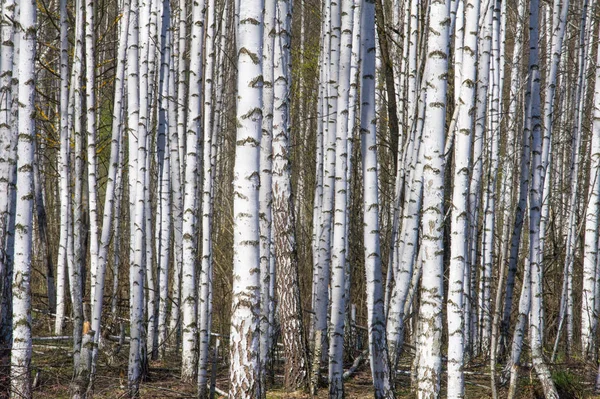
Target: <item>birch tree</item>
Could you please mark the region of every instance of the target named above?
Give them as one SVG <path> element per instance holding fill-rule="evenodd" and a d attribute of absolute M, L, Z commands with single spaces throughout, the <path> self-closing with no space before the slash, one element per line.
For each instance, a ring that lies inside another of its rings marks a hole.
<path fill-rule="evenodd" d="M 130 191 L 130 202 L 133 211 L 131 223 L 130 288 L 130 344 L 128 374 L 128 388 L 130 397 L 139 397 L 139 387 L 143 372 L 143 364 L 142 353 L 144 330 L 143 318 L 144 296 L 144 270 L 143 266 L 144 250 L 144 202 L 146 142 L 145 129 L 139 127 L 139 64 L 138 33 L 139 11 L 138 4 L 135 0 L 130 3 L 130 13 L 128 45 L 127 91 L 129 140 L 130 154 L 135 151 L 135 163 L 130 157 L 130 186 L 135 191 Z"/>
<path fill-rule="evenodd" d="M 464 349 L 464 337 L 465 317 L 470 316 L 463 313 L 463 301 L 465 266 L 468 258 L 469 216 L 468 212 L 469 186 L 469 171 L 474 122 L 473 117 L 476 105 L 475 101 L 476 95 L 475 84 L 477 77 L 478 43 L 478 25 L 480 6 L 480 0 L 470 0 L 465 3 L 464 9 L 465 31 L 464 44 L 462 50 L 462 64 L 460 93 L 458 103 L 459 110 L 454 147 L 454 158 L 455 166 L 454 175 L 451 243 L 448 310 L 448 398 L 464 398 L 464 375 L 463 371 L 465 356 Z"/>
<path fill-rule="evenodd" d="M 32 347 L 31 290 L 33 215 L 33 203 L 34 199 L 33 174 L 35 122 L 35 72 L 37 13 L 35 1 L 26 1 L 19 4 L 19 24 L 20 46 L 18 62 L 18 148 L 16 187 L 14 255 L 12 295 L 13 299 L 11 366 L 10 372 L 11 384 L 11 398 L 32 397 L 30 374 Z"/>
<path fill-rule="evenodd" d="M 421 283 L 421 303 L 418 322 L 418 340 L 417 392 L 419 398 L 433 398 L 439 395 L 441 372 L 441 346 L 443 286 L 443 253 L 439 250 L 443 235 L 442 231 L 444 187 L 444 155 L 446 103 L 447 73 L 448 69 L 447 54 L 449 35 L 447 22 L 449 18 L 448 2 L 431 1 L 430 6 L 430 15 L 427 50 L 427 72 L 424 78 L 429 86 L 427 90 L 426 117 L 424 122 L 422 143 L 428 150 L 429 156 L 425 157 L 423 172 L 423 214 L 422 218 L 423 236 L 421 249 L 423 260 L 423 275 Z"/>
<path fill-rule="evenodd" d="M 593 326 L 597 321 L 598 316 L 591 304 L 599 300 L 597 286 L 594 292 L 594 280 L 598 278 L 595 274 L 595 265 L 597 264 L 598 238 L 597 230 L 599 221 L 598 216 L 600 209 L 600 99 L 600 50 L 597 57 L 595 76 L 595 82 L 593 116 L 591 144 L 591 150 L 590 174 L 588 190 L 589 199 L 586 213 L 584 267 L 584 282 L 582 314 L 582 349 L 584 353 L 590 353 L 593 346 L 593 336 L 588 331 L 594 332 Z"/>
<path fill-rule="evenodd" d="M 168 0 L 163 0 L 162 7 L 161 30 L 161 56 L 159 78 L 159 86 L 160 94 L 158 102 L 159 110 L 158 114 L 157 155 L 159 190 L 159 215 L 156 222 L 158 265 L 158 284 L 160 292 L 160 299 L 158 317 L 158 342 L 161 348 L 160 356 L 164 357 L 168 331 L 167 325 L 168 303 L 167 299 L 169 292 L 169 269 L 171 257 L 171 230 L 173 226 L 171 210 L 171 172 L 169 135 L 170 131 L 168 123 L 169 111 L 170 67 L 171 55 L 170 4 Z"/>
<path fill-rule="evenodd" d="M 70 200 L 70 164 L 69 160 L 70 150 L 70 139 L 68 122 L 69 90 L 68 46 L 67 33 L 68 28 L 67 17 L 67 7 L 66 0 L 61 0 L 60 5 L 60 124 L 60 155 L 58 164 L 58 168 L 60 173 L 60 191 L 61 195 L 60 204 L 60 228 L 59 247 L 56 277 L 57 304 L 54 333 L 61 336 L 65 320 L 65 313 L 67 265 L 67 251 L 69 228 Z"/>
<path fill-rule="evenodd" d="M 531 0 L 530 5 L 530 18 L 529 22 L 530 32 L 529 75 L 529 83 L 531 95 L 528 110 L 528 122 L 531 127 L 531 146 L 532 156 L 531 161 L 532 179 L 529 197 L 530 214 L 530 241 L 529 246 L 531 261 L 531 310 L 529 330 L 530 343 L 531 347 L 532 361 L 542 385 L 547 398 L 559 398 L 550 376 L 550 373 L 543 360 L 541 334 L 542 324 L 541 317 L 542 283 L 541 279 L 542 255 L 539 250 L 539 229 L 542 193 L 543 188 L 542 169 L 542 139 L 541 134 L 540 83 L 538 43 L 539 33 L 539 4 L 538 0 Z"/>
<path fill-rule="evenodd" d="M 183 244 L 182 289 L 182 326 L 183 330 L 182 339 L 182 380 L 187 381 L 192 381 L 196 375 L 196 362 L 198 358 L 197 314 L 196 265 L 197 253 L 196 248 L 198 199 L 197 199 L 198 163 L 201 115 L 202 105 L 200 91 L 202 87 L 203 49 L 202 43 L 204 35 L 204 6 L 198 2 L 194 2 L 192 9 L 193 21 L 191 32 L 192 39 L 191 47 L 195 52 L 191 58 L 189 67 L 191 84 L 189 88 L 187 129 L 185 138 L 185 142 L 184 207 L 182 232 Z M 210 98 L 210 92 L 206 95 Z"/>
<path fill-rule="evenodd" d="M 273 136 L 274 78 L 274 60 L 276 1 L 267 1 L 265 4 L 263 38 L 263 101 L 261 149 L 260 158 L 260 178 L 261 184 L 259 189 L 260 225 L 260 262 L 261 284 L 260 354 L 261 368 L 261 380 L 266 380 L 268 358 L 272 343 L 273 326 L 270 322 L 272 313 L 274 313 L 274 299 L 270 292 L 270 286 L 275 283 L 271 280 L 270 270 L 271 262 L 275 263 L 273 258 L 272 231 L 272 167 L 273 155 L 272 140 Z"/>
<path fill-rule="evenodd" d="M 273 84 L 274 103 L 273 108 L 273 136 L 272 193 L 274 250 L 277 264 L 277 294 L 279 302 L 279 312 L 283 343 L 286 353 L 284 368 L 284 386 L 289 391 L 298 390 L 306 384 L 308 367 L 306 345 L 304 341 L 300 297 L 296 240 L 294 229 L 294 208 L 292 198 L 290 161 L 289 156 L 290 122 L 291 50 L 291 3 L 286 0 L 279 0 L 276 4 L 275 40 L 273 56 L 274 63 Z"/>
<path fill-rule="evenodd" d="M 0 352 L 1 366 L 8 367 L 12 336 L 12 276 L 13 272 L 12 259 L 12 250 L 9 244 L 14 234 L 14 207 L 16 199 L 15 184 L 16 173 L 15 164 L 17 149 L 17 132 L 14 128 L 14 117 L 11 111 L 14 103 L 13 98 L 17 94 L 13 92 L 13 64 L 15 41 L 14 15 L 15 3 L 11 1 L 3 1 L 1 5 L 0 26 L 0 48 L 1 52 L 0 61 L 0 191 L 6 193 L 0 197 L 0 336 Z M 5 387 L 7 392 L 10 387 L 8 381 Z"/>
<path fill-rule="evenodd" d="M 595 346 L 593 337 L 597 327 L 598 314 L 596 313 L 595 304 L 598 300 L 596 267 L 598 256 L 598 228 L 600 208 L 600 111 L 598 100 L 600 96 L 600 51 L 596 64 L 594 100 L 592 131 L 590 150 L 590 173 L 588 189 L 588 204 L 585 216 L 585 239 L 583 272 L 582 331 L 581 337 L 582 343 L 582 351 L 584 356 L 592 353 Z"/>
<path fill-rule="evenodd" d="M 385 316 L 383 298 L 383 279 L 381 267 L 379 215 L 378 174 L 376 132 L 375 85 L 375 3 L 364 1 L 361 6 L 361 36 L 363 40 L 362 62 L 361 67 L 362 76 L 361 87 L 361 109 L 360 122 L 362 145 L 363 169 L 363 196 L 365 259 L 365 268 L 367 284 L 367 303 L 369 338 L 369 352 L 372 378 L 373 376 L 374 395 L 375 399 L 389 399 L 394 398 L 391 376 L 388 359 L 385 330 Z"/>
<path fill-rule="evenodd" d="M 335 181 L 334 214 L 331 255 L 331 310 L 329 334 L 329 398 L 343 398 L 344 394 L 342 377 L 343 373 L 343 348 L 344 326 L 346 307 L 345 283 L 346 271 L 346 209 L 348 205 L 348 184 L 347 180 L 348 156 L 347 150 L 348 130 L 348 117 L 352 47 L 352 39 L 353 13 L 351 1 L 346 1 L 335 7 L 333 3 L 331 12 L 332 22 L 332 42 L 337 35 L 339 54 L 336 58 L 332 55 L 332 65 L 334 69 L 339 63 L 339 68 L 336 73 L 337 77 L 333 82 L 337 84 L 337 100 L 335 108 L 331 112 L 336 112 L 335 135 Z"/>
<path fill-rule="evenodd" d="M 198 309 L 199 340 L 198 383 L 199 397 L 206 397 L 207 393 L 209 348 L 211 335 L 212 281 L 213 268 L 212 261 L 212 226 L 213 200 L 212 196 L 213 188 L 213 159 L 211 155 L 212 149 L 214 115 L 213 101 L 215 101 L 215 90 L 213 85 L 215 73 L 216 51 L 216 6 L 214 0 L 209 0 L 206 5 L 207 20 L 206 39 L 206 66 L 204 76 L 204 89 L 205 93 L 203 108 L 203 173 L 202 196 L 202 263 L 200 273 L 200 284 Z"/>
<path fill-rule="evenodd" d="M 230 337 L 230 383 L 229 398 L 264 398 L 264 392 L 259 383 L 259 346 L 260 288 L 259 211 L 258 199 L 260 164 L 260 147 L 262 116 L 262 70 L 263 0 L 240 1 L 235 13 L 240 17 L 236 32 L 237 78 L 237 103 L 236 155 L 234 169 L 234 225 L 232 313 Z"/>

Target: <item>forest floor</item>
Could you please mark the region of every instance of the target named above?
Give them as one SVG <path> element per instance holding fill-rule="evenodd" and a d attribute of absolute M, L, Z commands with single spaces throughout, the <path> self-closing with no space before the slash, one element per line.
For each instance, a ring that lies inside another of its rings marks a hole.
<path fill-rule="evenodd" d="M 69 398 L 69 386 L 72 374 L 71 342 L 67 340 L 59 341 L 44 341 L 34 340 L 32 365 L 33 375 L 38 375 L 33 398 L 56 399 Z M 196 390 L 195 384 L 184 384 L 179 377 L 179 364 L 178 357 L 168 356 L 163 360 L 150 362 L 147 378 L 141 385 L 141 398 L 193 398 Z M 113 354 L 117 344 L 110 341 L 100 354 L 94 397 L 104 399 L 127 398 L 127 380 L 128 344 L 124 345 L 118 353 Z M 592 395 L 596 370 L 595 365 L 573 361 L 553 366 L 553 377 L 558 388 L 561 399 L 600 398 Z M 466 367 L 466 399 L 491 398 L 489 369 L 487 363 L 481 361 L 480 365 Z M 363 363 L 358 370 L 345 384 L 346 398 L 351 399 L 373 398 L 370 371 L 367 363 Z M 518 399 L 543 398 L 540 385 L 533 371 L 528 368 L 522 368 L 519 382 Z M 275 369 L 275 380 L 268 388 L 267 399 L 307 399 L 312 396 L 303 392 L 289 393 L 281 390 L 281 366 Z M 411 359 L 407 356 L 400 366 L 401 371 L 397 385 L 397 399 L 406 399 L 415 397 L 410 390 L 410 363 Z M 50 336 L 51 321 L 41 321 L 37 319 L 34 337 Z M 216 386 L 226 392 L 228 385 L 227 366 L 218 368 Z M 321 388 L 317 398 L 327 398 L 327 389 Z M 498 393 L 500 398 L 506 397 L 506 388 L 500 388 Z M 442 381 L 442 397 L 445 397 L 445 381 Z"/>

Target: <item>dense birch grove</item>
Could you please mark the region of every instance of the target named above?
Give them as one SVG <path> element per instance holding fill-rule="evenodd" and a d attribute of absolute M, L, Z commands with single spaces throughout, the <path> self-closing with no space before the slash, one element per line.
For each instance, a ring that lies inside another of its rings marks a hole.
<path fill-rule="evenodd" d="M 228 397 L 232 399 L 277 397 L 380 398 L 582 398 L 600 394 L 600 46 L 600 3 L 594 0 L 211 0 L 0 0 L 0 398 Z"/>

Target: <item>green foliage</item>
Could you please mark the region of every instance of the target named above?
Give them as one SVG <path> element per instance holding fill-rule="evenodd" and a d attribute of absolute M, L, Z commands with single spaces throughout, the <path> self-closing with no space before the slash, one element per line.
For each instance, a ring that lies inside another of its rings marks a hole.
<path fill-rule="evenodd" d="M 552 379 L 558 392 L 560 398 L 565 399 L 581 399 L 585 398 L 584 387 L 581 382 L 581 377 L 568 370 L 557 370 L 552 373 Z"/>

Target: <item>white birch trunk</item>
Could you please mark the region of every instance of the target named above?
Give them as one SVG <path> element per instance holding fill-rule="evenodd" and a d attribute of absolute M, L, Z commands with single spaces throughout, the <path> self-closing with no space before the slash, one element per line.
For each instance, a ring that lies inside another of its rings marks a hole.
<path fill-rule="evenodd" d="M 595 75 L 596 79 L 595 83 L 593 116 L 590 160 L 590 178 L 588 188 L 588 204 L 585 219 L 585 241 L 583 265 L 582 323 L 581 331 L 582 351 L 584 356 L 592 354 L 595 347 L 594 337 L 598 322 L 598 315 L 596 311 L 596 303 L 598 299 L 598 292 L 596 292 L 596 282 L 597 278 L 596 271 L 598 255 L 598 228 L 600 209 L 600 52 L 598 52 Z"/>
<path fill-rule="evenodd" d="M 14 128 L 14 117 L 10 114 L 14 103 L 13 98 L 13 77 L 14 31 L 13 21 L 15 2 L 6 0 L 1 3 L 0 28 L 0 48 L 1 52 L 0 61 L 0 189 L 5 195 L 0 196 L 0 335 L 0 358 L 5 359 L 1 362 L 0 367 L 8 367 L 12 335 L 12 302 L 12 251 L 9 245 L 14 236 L 14 212 L 11 211 L 16 201 L 14 184 L 16 176 L 17 132 Z"/>
<path fill-rule="evenodd" d="M 276 1 L 267 1 L 265 4 L 263 38 L 263 110 L 260 164 L 259 212 L 260 218 L 260 262 L 261 284 L 260 352 L 261 370 L 261 384 L 266 381 L 267 365 L 269 353 L 272 343 L 271 335 L 273 327 L 269 322 L 269 315 L 274 299 L 269 292 L 271 281 L 269 270 L 271 263 L 273 248 L 271 237 L 272 209 L 272 147 L 274 92 L 273 88 L 274 78 L 274 72 L 273 68 L 274 58 L 276 5 Z"/>
<path fill-rule="evenodd" d="M 371 373 L 373 378 L 374 394 L 375 399 L 393 399 L 394 395 L 388 358 L 385 327 L 385 316 L 383 298 L 383 279 L 381 267 L 380 244 L 377 147 L 376 136 L 375 85 L 375 4 L 364 1 L 361 7 L 361 35 L 364 47 L 362 53 L 361 114 L 360 121 L 362 145 L 363 169 L 363 204 L 365 259 L 365 267 L 367 287 L 367 304 L 369 339 L 369 350 Z"/>
<path fill-rule="evenodd" d="M 80 362 L 80 356 L 84 318 L 83 309 L 84 261 L 83 234 L 84 227 L 83 218 L 83 208 L 82 199 L 84 168 L 82 155 L 83 151 L 83 129 L 82 106 L 83 101 L 82 84 L 83 55 L 84 43 L 84 4 L 82 0 L 76 0 L 75 51 L 73 65 L 72 84 L 74 96 L 73 102 L 73 125 L 75 158 L 74 173 L 73 220 L 72 231 L 73 262 L 69 262 L 69 284 L 71 288 L 71 297 L 73 309 L 73 346 L 74 370 L 78 373 Z"/>
<path fill-rule="evenodd" d="M 423 168 L 423 214 L 422 218 L 423 238 L 421 247 L 423 262 L 421 289 L 421 303 L 418 322 L 419 362 L 417 369 L 418 398 L 435 398 L 439 396 L 442 360 L 441 353 L 443 285 L 443 253 L 440 249 L 443 237 L 444 160 L 445 131 L 447 74 L 448 70 L 448 28 L 449 11 L 447 2 L 432 2 L 430 4 L 430 15 L 427 51 L 427 71 L 424 78 L 428 85 L 426 109 L 427 117 L 424 122 L 422 144 L 428 149 Z"/>
<path fill-rule="evenodd" d="M 188 100 L 187 130 L 185 138 L 186 144 L 184 186 L 184 207 L 182 231 L 183 246 L 182 287 L 181 291 L 182 299 L 182 367 L 181 372 L 183 380 L 189 382 L 195 378 L 197 370 L 196 365 L 198 354 L 197 318 L 198 314 L 197 305 L 196 276 L 197 247 L 196 238 L 198 233 L 197 228 L 197 219 L 198 201 L 197 196 L 199 141 L 201 135 L 200 125 L 202 104 L 201 95 L 203 72 L 203 48 L 202 44 L 204 36 L 204 7 L 198 2 L 194 2 L 192 9 L 193 22 L 191 32 L 192 41 L 191 42 L 192 54 L 189 67 L 190 77 L 189 95 Z M 210 98 L 210 91 L 205 95 Z M 180 112 L 186 107 L 180 107 Z M 179 76 L 180 81 L 184 76 Z"/>
<path fill-rule="evenodd" d="M 171 182 L 173 233 L 174 237 L 173 241 L 174 263 L 172 291 L 172 300 L 169 329 L 174 343 L 178 339 L 180 323 L 181 279 L 181 273 L 183 260 L 182 235 L 183 207 L 183 202 L 181 180 L 181 162 L 179 150 L 179 142 L 185 138 L 179 136 L 177 124 L 177 117 L 176 76 L 175 55 L 173 50 L 169 63 L 169 86 L 168 121 L 169 141 L 171 172 Z M 175 42 L 173 36 L 172 49 Z"/>
<path fill-rule="evenodd" d="M 327 311 L 329 303 L 329 280 L 330 274 L 328 249 L 330 244 L 331 208 L 331 191 L 333 187 L 331 183 L 331 163 L 329 153 L 331 141 L 328 119 L 329 107 L 329 92 L 328 88 L 330 48 L 330 0 L 323 1 L 321 33 L 322 37 L 320 61 L 321 66 L 319 74 L 319 92 L 318 114 L 316 160 L 316 179 L 313 215 L 313 275 L 312 298 L 313 318 L 311 328 L 311 339 L 313 339 L 313 377 L 313 394 L 316 394 L 316 386 L 319 379 L 321 358 L 316 359 L 316 353 L 323 354 L 322 346 L 325 342 L 327 323 Z"/>
<path fill-rule="evenodd" d="M 215 90 L 214 85 L 216 54 L 216 5 L 214 0 L 208 0 L 206 7 L 207 18 L 206 41 L 206 59 L 204 81 L 204 87 L 203 154 L 202 216 L 202 262 L 200 272 L 200 285 L 198 306 L 199 344 L 198 355 L 198 383 L 199 397 L 206 397 L 208 390 L 208 367 L 211 324 L 212 292 L 212 277 L 213 271 L 212 258 L 212 228 L 213 206 L 212 198 L 213 184 L 213 158 L 211 154 L 213 147 L 213 126 L 215 119 L 213 103 L 215 99 Z"/>
<path fill-rule="evenodd" d="M 170 4 L 168 0 L 163 0 L 161 24 L 161 59 L 159 91 L 160 89 L 159 103 L 157 148 L 159 189 L 159 216 L 156 221 L 157 225 L 156 232 L 157 236 L 158 276 L 158 281 L 160 297 L 158 317 L 158 342 L 161 348 L 160 356 L 164 357 L 166 350 L 166 344 L 168 333 L 167 317 L 168 311 L 169 277 L 169 270 L 171 254 L 171 230 L 173 226 L 172 217 L 171 188 L 171 173 L 169 135 L 170 131 L 168 124 L 170 99 L 169 98 L 170 80 L 169 76 L 170 72 L 169 68 L 171 57 L 171 34 L 170 23 L 171 15 Z"/>
<path fill-rule="evenodd" d="M 60 176 L 60 232 L 56 279 L 57 302 L 54 333 L 61 336 L 65 320 L 65 315 L 67 264 L 67 251 L 69 228 L 70 184 L 69 169 L 70 171 L 69 153 L 70 146 L 68 120 L 69 82 L 68 70 L 67 9 L 66 0 L 60 0 L 60 42 L 61 46 L 60 57 L 60 151 L 58 165 Z"/>
<path fill-rule="evenodd" d="M 31 292 L 33 213 L 34 190 L 33 179 L 35 121 L 35 67 L 37 20 L 36 5 L 34 1 L 25 1 L 19 3 L 20 13 L 18 18 L 20 31 L 18 32 L 20 36 L 18 63 L 18 154 L 17 161 L 14 252 L 12 295 L 13 296 L 12 337 L 10 378 L 11 384 L 11 398 L 32 398 L 32 388 L 30 378 L 30 369 L 32 349 L 31 332 Z"/>
<path fill-rule="evenodd" d="M 139 66 L 138 31 L 139 11 L 137 1 L 133 0 L 130 4 L 130 13 L 128 45 L 127 90 L 129 141 L 130 153 L 135 152 L 135 162 L 130 158 L 130 193 L 132 208 L 131 220 L 130 273 L 130 344 L 128 374 L 128 389 L 131 397 L 139 397 L 139 386 L 143 372 L 142 366 L 143 362 L 142 355 L 143 338 L 144 334 L 143 312 L 144 304 L 144 270 L 143 266 L 144 252 L 144 203 L 146 140 L 145 129 L 139 129 Z"/>
<path fill-rule="evenodd" d="M 469 220 L 468 206 L 469 194 L 469 168 L 471 164 L 471 151 L 474 121 L 473 117 L 476 106 L 476 93 L 475 84 L 477 77 L 478 43 L 478 23 L 480 8 L 480 0 L 468 0 L 464 7 L 465 32 L 464 43 L 462 50 L 462 64 L 460 93 L 457 105 L 459 109 L 454 147 L 454 158 L 455 166 L 454 175 L 452 221 L 450 259 L 449 290 L 447 306 L 448 318 L 448 398 L 463 398 L 465 393 L 463 366 L 465 358 L 464 341 L 465 316 L 463 309 L 464 278 L 468 256 Z"/>
<path fill-rule="evenodd" d="M 343 379 L 343 371 L 344 325 L 346 309 L 345 284 L 346 266 L 346 209 L 348 205 L 347 191 L 348 187 L 347 177 L 348 159 L 347 147 L 348 133 L 348 111 L 349 103 L 352 30 L 353 22 L 352 1 L 344 1 L 340 8 L 332 6 L 331 14 L 332 20 L 332 43 L 337 34 L 339 42 L 339 47 L 332 45 L 333 49 L 339 48 L 338 57 L 332 56 L 332 67 L 340 66 L 336 77 L 334 73 L 331 81 L 337 84 L 337 100 L 334 113 L 336 118 L 335 129 L 335 181 L 334 214 L 331 256 L 331 302 L 329 336 L 329 398 L 344 398 Z"/>
<path fill-rule="evenodd" d="M 482 248 L 479 283 L 480 285 L 478 301 L 478 329 L 476 351 L 480 350 L 486 354 L 490 344 L 491 326 L 491 281 L 493 250 L 493 220 L 494 213 L 491 208 L 495 205 L 488 177 L 483 196 L 480 193 L 479 187 L 483 184 L 483 177 L 488 171 L 483 169 L 483 157 L 487 151 L 483 151 L 481 159 L 475 160 L 478 167 L 473 173 L 471 190 L 475 190 L 475 197 L 483 197 L 483 201 L 476 200 L 477 208 L 480 202 L 483 204 L 483 217 Z M 491 91 L 490 87 L 491 83 L 490 74 L 492 45 L 493 4 L 491 0 L 482 12 L 484 19 L 483 26 L 480 32 L 481 44 L 479 51 L 477 100 L 476 139 L 480 138 L 480 143 L 487 141 L 491 145 L 491 137 L 493 133 L 489 128 L 486 136 L 486 128 L 491 120 L 488 109 Z M 472 237 L 471 245 L 477 249 L 477 239 L 475 231 Z M 478 222 L 478 215 L 473 214 L 471 224 L 477 226 Z M 476 265 L 477 255 L 471 257 L 473 265 Z M 490 158 L 492 150 L 490 147 Z M 488 136 L 488 141 L 484 139 Z"/>
<path fill-rule="evenodd" d="M 152 226 L 151 207 L 149 191 L 151 187 L 150 172 L 150 156 L 145 156 L 144 161 L 144 179 L 145 183 L 143 196 L 144 218 L 144 256 L 145 290 L 146 304 L 144 310 L 144 314 L 147 319 L 147 328 L 144 340 L 146 344 L 142 348 L 142 356 L 145 361 L 147 352 L 151 352 L 155 344 L 156 332 L 155 326 L 157 321 L 156 316 L 156 297 L 157 293 L 154 281 L 153 265 L 154 263 L 152 247 Z M 148 151 L 151 143 L 150 134 L 152 121 L 150 108 L 152 107 L 149 73 L 150 73 L 149 56 L 152 46 L 151 42 L 155 39 L 150 37 L 152 0 L 139 0 L 139 22 L 138 26 L 139 34 L 139 97 L 140 101 L 139 124 L 139 129 L 143 131 L 141 135 L 146 141 L 143 145 Z"/>
<path fill-rule="evenodd" d="M 282 339 L 286 354 L 284 366 L 284 388 L 289 391 L 296 391 L 306 385 L 308 373 L 308 364 L 306 346 L 303 335 L 300 289 L 299 283 L 297 249 L 294 227 L 295 216 L 292 195 L 290 157 L 290 100 L 291 78 L 291 3 L 286 0 L 279 0 L 276 6 L 277 10 L 275 27 L 273 87 L 273 129 L 272 198 L 273 226 L 272 230 L 274 251 L 277 264 L 277 277 L 276 281 Z"/>
<path fill-rule="evenodd" d="M 95 63 L 96 59 L 95 36 L 95 9 L 93 0 L 87 0 L 85 8 L 85 81 L 86 111 L 87 155 L 87 165 L 88 199 L 90 231 L 89 243 L 90 253 L 90 276 L 91 280 L 90 289 L 91 294 L 90 299 L 91 307 L 94 308 L 94 304 L 95 298 L 93 293 L 96 289 L 97 268 L 99 247 L 98 224 L 98 217 L 97 164 L 96 139 L 97 134 L 96 129 L 96 102 Z"/>
<path fill-rule="evenodd" d="M 237 67 L 237 127 L 236 154 L 234 170 L 234 238 L 232 308 L 230 339 L 230 399 L 264 397 L 264 392 L 259 383 L 259 375 L 260 361 L 259 357 L 260 277 L 259 189 L 260 147 L 262 116 L 262 78 L 263 0 L 248 0 L 240 3 L 236 10 L 239 20 L 236 39 Z"/>

